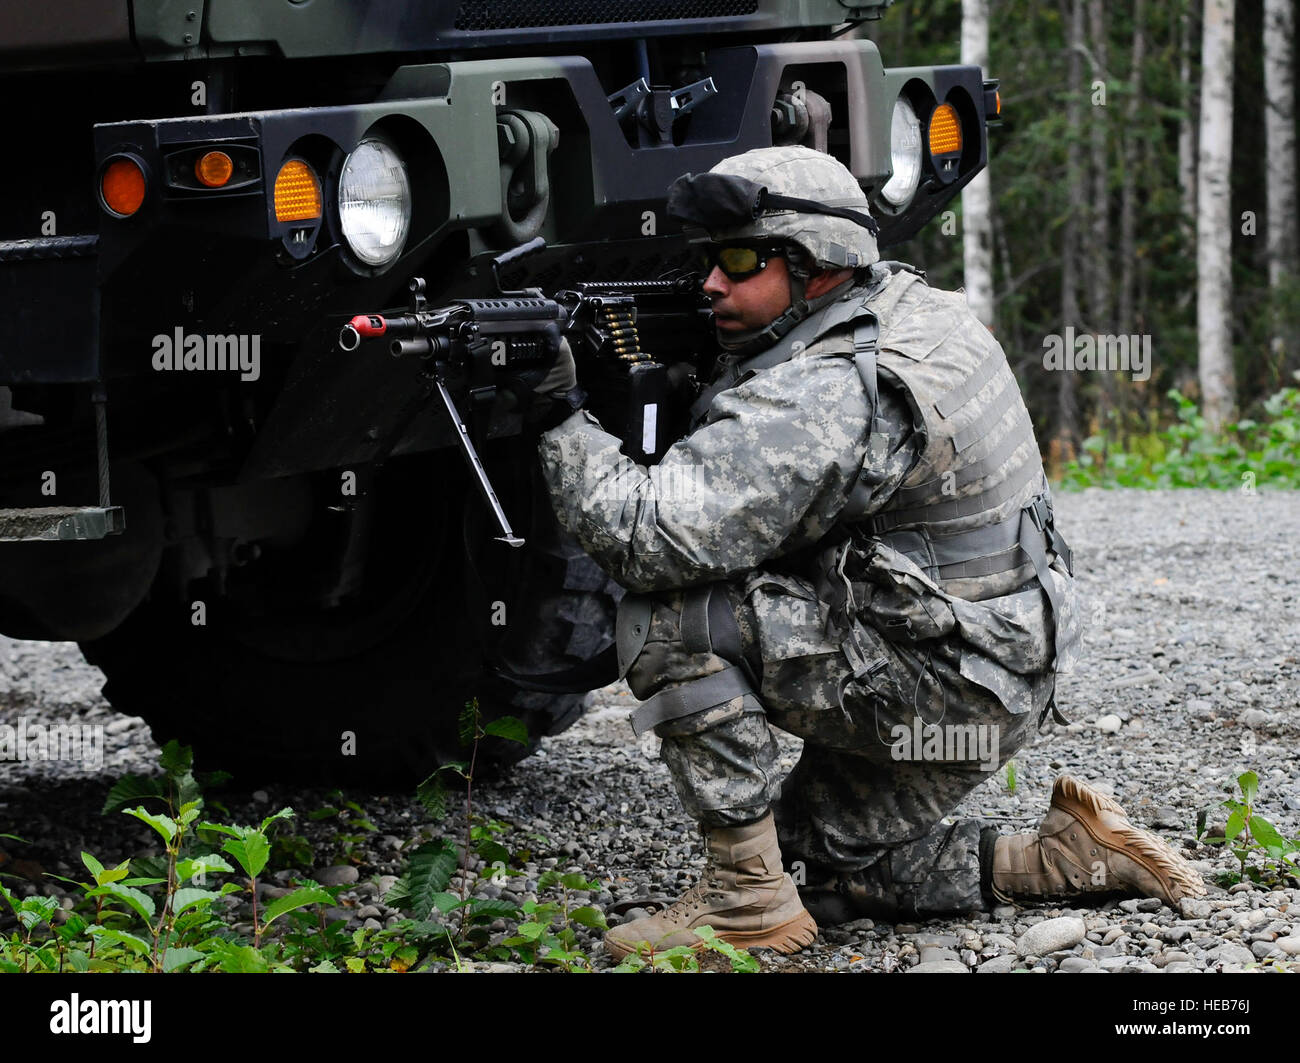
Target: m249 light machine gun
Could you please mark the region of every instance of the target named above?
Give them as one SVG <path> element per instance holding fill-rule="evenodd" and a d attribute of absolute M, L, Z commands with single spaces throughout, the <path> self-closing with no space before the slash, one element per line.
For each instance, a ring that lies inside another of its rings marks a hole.
<path fill-rule="evenodd" d="M 380 453 L 391 450 L 416 414 L 435 392 L 453 425 L 457 444 L 482 498 L 494 516 L 500 534 L 495 538 L 515 548 L 525 544 L 513 529 L 481 461 L 455 395 L 468 397 L 472 409 L 492 408 L 488 421 L 497 415 L 496 403 L 525 415 L 533 393 L 556 360 L 563 342 L 571 342 L 584 383 L 611 430 L 625 439 L 624 451 L 639 463 L 653 464 L 679 434 L 685 403 L 673 403 L 674 394 L 691 389 L 694 354 L 706 333 L 707 311 L 696 276 L 686 275 L 671 280 L 583 283 L 548 298 L 538 287 L 509 292 L 500 286 L 499 269 L 546 246 L 539 237 L 492 260 L 492 272 L 500 294 L 494 297 L 460 299 L 439 308 L 428 308 L 423 278 L 410 280 L 411 304 L 405 312 L 358 314 L 341 328 L 337 345 L 346 352 L 356 351 L 366 339 L 384 339 L 392 357 L 419 357 L 424 364 L 421 383 L 390 426 Z M 642 332 L 671 347 L 672 367 L 642 348 Z"/>

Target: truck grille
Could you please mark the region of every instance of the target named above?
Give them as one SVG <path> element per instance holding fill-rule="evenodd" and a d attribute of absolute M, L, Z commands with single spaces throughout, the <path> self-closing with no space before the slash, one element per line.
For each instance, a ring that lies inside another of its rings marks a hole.
<path fill-rule="evenodd" d="M 606 24 L 663 20 L 724 18 L 755 14 L 759 0 L 464 0 L 457 12 L 455 29 L 467 31 L 479 31 L 551 26 Z"/>

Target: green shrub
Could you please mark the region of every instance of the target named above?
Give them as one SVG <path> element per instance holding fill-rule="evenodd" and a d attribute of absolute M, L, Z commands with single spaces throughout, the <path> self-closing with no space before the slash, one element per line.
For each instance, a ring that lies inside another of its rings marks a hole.
<path fill-rule="evenodd" d="M 1289 387 L 1274 394 L 1262 404 L 1263 420 L 1243 419 L 1225 426 L 1218 435 L 1209 433 L 1195 403 L 1171 389 L 1166 395 L 1177 405 L 1177 420 L 1162 431 L 1134 438 L 1128 451 L 1108 449 L 1107 440 L 1099 435 L 1090 436 L 1082 445 L 1086 456 L 1068 463 L 1061 481 L 1065 489 L 1079 489 L 1092 486 L 1158 489 L 1196 487 L 1253 491 L 1261 488 L 1300 488 L 1300 388 Z"/>

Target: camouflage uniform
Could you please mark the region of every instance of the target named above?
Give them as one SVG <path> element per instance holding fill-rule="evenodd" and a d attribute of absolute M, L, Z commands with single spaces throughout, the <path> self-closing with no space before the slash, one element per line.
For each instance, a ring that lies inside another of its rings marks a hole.
<path fill-rule="evenodd" d="M 857 366 L 853 327 L 832 328 L 778 361 L 716 393 L 694 431 L 671 448 L 657 467 L 637 467 L 589 413 L 579 412 L 540 439 L 542 465 L 560 523 L 630 592 L 619 618 L 639 616 L 636 658 L 622 661 L 633 694 L 644 700 L 741 667 L 754 678 L 751 690 L 656 725 L 662 753 L 688 813 L 707 827 L 751 823 L 774 805 L 786 865 L 803 860 L 810 875 L 851 872 L 856 901 L 883 914 L 969 910 L 982 906 L 979 853 L 980 822 L 941 823 L 962 797 L 1019 748 L 1051 701 L 1055 664 L 1067 666 L 1076 630 L 1073 586 L 1060 557 L 1051 562 L 1052 604 L 1026 561 L 989 574 L 933 564 L 935 556 L 915 544 L 901 496 L 932 506 L 934 489 L 960 498 L 971 477 L 942 467 L 933 436 L 903 379 L 921 346 L 1010 373 L 1001 350 L 957 295 L 930 290 L 917 276 L 876 266 L 867 286 L 837 293 L 846 304 L 865 302 L 879 317 L 879 393 L 874 413 Z M 1045 483 L 1023 404 L 1012 380 L 1000 450 L 1037 464 L 1004 490 L 999 513 L 1012 518 Z M 730 659 L 683 630 L 692 598 L 713 616 L 714 603 L 694 588 L 709 586 L 735 619 L 740 646 Z M 904 748 L 901 735 L 927 737 L 926 724 L 985 727 L 997 739 L 994 751 Z M 803 757 L 782 785 L 772 725 L 804 739 Z M 847 537 L 844 515 L 851 503 L 856 519 L 882 522 L 876 535 Z M 837 583 L 852 594 L 848 609 L 829 592 Z"/>

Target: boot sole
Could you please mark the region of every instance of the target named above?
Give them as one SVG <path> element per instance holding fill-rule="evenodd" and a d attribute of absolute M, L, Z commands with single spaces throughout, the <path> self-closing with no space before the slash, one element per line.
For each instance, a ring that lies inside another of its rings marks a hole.
<path fill-rule="evenodd" d="M 818 927 L 812 916 L 806 911 L 802 911 L 799 915 L 775 927 L 757 931 L 718 931 L 716 937 L 720 940 L 741 948 L 769 947 L 784 955 L 793 954 L 812 944 L 818 936 Z M 617 961 L 636 951 L 635 944 L 629 946 L 606 937 L 605 946 Z M 694 950 L 702 949 L 706 943 L 698 939 L 688 947 Z"/>
<path fill-rule="evenodd" d="M 1051 804 L 1073 817 L 1096 843 L 1111 851 L 1120 853 L 1141 866 L 1162 884 L 1165 904 L 1177 909 L 1177 900 L 1184 896 L 1197 897 L 1206 895 L 1205 886 L 1193 868 L 1162 839 L 1132 824 L 1119 803 L 1069 776 L 1061 776 L 1054 789 Z M 1098 818 L 1101 811 L 1109 811 L 1123 817 L 1129 829 L 1118 831 L 1102 826 Z"/>

